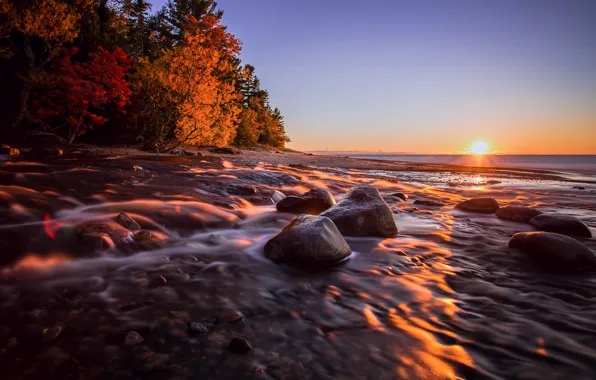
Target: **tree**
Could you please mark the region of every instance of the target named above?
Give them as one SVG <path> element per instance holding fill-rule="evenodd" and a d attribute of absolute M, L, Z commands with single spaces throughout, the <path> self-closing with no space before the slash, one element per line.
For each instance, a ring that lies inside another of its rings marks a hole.
<path fill-rule="evenodd" d="M 192 24 L 187 27 L 183 43 L 163 51 L 160 57 L 152 62 L 147 59 L 142 59 L 139 73 L 143 103 L 147 105 L 144 116 L 144 122 L 149 125 L 159 146 L 171 148 L 181 144 L 210 145 L 224 146 L 233 140 L 235 132 L 235 121 L 239 111 L 238 103 L 239 95 L 235 90 L 234 83 L 226 78 L 228 74 L 233 73 L 235 69 L 227 55 L 234 56 L 239 53 L 239 43 L 232 35 L 224 31 L 217 18 L 205 15 L 202 25 L 211 24 L 207 34 L 202 28 L 191 28 Z"/>
<path fill-rule="evenodd" d="M 272 109 L 269 102 L 269 95 L 267 91 L 260 88 L 260 82 L 258 78 L 255 74 L 255 68 L 250 65 L 246 65 L 241 71 L 240 78 L 237 82 L 237 91 L 243 95 L 242 108 L 238 122 L 238 128 L 234 145 L 245 147 L 250 147 L 260 144 L 277 148 L 283 148 L 289 140 L 285 132 L 284 121 L 282 115 L 278 108 Z"/>
<path fill-rule="evenodd" d="M 23 82 L 20 93 L 20 109 L 13 123 L 13 128 L 19 125 L 24 119 L 35 122 L 40 122 L 29 111 L 29 103 L 31 92 L 38 84 L 41 76 L 48 65 L 59 53 L 64 45 L 77 37 L 79 30 L 79 23 L 82 13 L 86 11 L 94 4 L 95 0 L 75 0 L 71 1 L 57 0 L 0 0 L 0 13 L 5 22 L 3 29 L 9 29 L 8 40 L 12 55 L 17 60 L 24 59 L 25 63 L 20 65 L 21 69 L 17 74 Z"/>
<path fill-rule="evenodd" d="M 120 112 L 125 112 L 125 108 L 128 104 L 131 92 L 126 81 L 126 74 L 131 62 L 124 52 L 119 47 L 112 53 L 100 47 L 96 53 L 90 53 L 88 61 L 76 61 L 75 58 L 79 50 L 76 46 L 69 49 L 63 49 L 61 56 L 51 72 L 47 74 L 44 80 L 45 85 L 41 90 L 39 96 L 34 102 L 36 106 L 36 115 L 41 119 L 57 118 L 65 122 L 45 133 L 55 133 L 64 126 L 68 127 L 67 142 L 72 143 L 76 137 L 82 135 L 88 130 L 107 122 L 107 118 L 100 115 L 99 111 L 103 110 L 107 105 L 113 104 Z"/>

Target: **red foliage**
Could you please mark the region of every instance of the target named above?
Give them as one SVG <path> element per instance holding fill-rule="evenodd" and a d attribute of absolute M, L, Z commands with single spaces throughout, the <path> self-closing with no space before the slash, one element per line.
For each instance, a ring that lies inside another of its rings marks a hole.
<path fill-rule="evenodd" d="M 96 113 L 112 103 L 119 112 L 124 113 L 131 94 L 126 78 L 126 73 L 132 62 L 127 56 L 122 49 L 118 48 L 112 53 L 100 47 L 97 52 L 89 54 L 89 60 L 82 62 L 73 60 L 79 51 L 76 47 L 63 49 L 61 56 L 56 62 L 52 71 L 46 79 L 45 93 L 34 102 L 37 106 L 37 114 L 40 118 L 57 117 L 62 117 L 71 128 L 69 140 L 73 140 L 75 136 L 84 134 L 86 130 L 106 123 L 108 119 Z"/>

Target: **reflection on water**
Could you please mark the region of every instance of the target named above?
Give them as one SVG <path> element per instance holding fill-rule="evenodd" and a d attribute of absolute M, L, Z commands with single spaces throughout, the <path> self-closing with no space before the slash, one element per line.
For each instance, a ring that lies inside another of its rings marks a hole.
<path fill-rule="evenodd" d="M 14 186 L 12 171 L 0 172 L 0 196 L 6 205 L 0 226 L 4 268 L 0 274 L 0 364 L 9 376 L 74 378 L 133 378 L 146 375 L 156 378 L 371 378 L 453 379 L 458 378 L 590 378 L 596 361 L 596 283 L 592 277 L 572 278 L 543 274 L 506 247 L 511 234 L 532 227 L 497 220 L 494 215 L 472 215 L 452 211 L 457 202 L 479 194 L 497 198 L 501 204 L 522 203 L 549 209 L 573 209 L 589 223 L 595 224 L 596 193 L 589 188 L 581 198 L 569 196 L 570 189 L 544 187 L 536 190 L 486 185 L 489 177 L 475 174 L 468 186 L 434 187 L 430 181 L 419 185 L 357 174 L 267 165 L 248 167 L 226 161 L 184 163 L 188 168 L 167 166 L 178 163 L 114 160 L 83 170 L 57 166 L 51 175 L 31 170 L 19 175 L 19 186 Z M 280 192 L 289 195 L 324 186 L 339 198 L 354 184 L 365 182 L 376 185 L 393 211 L 401 234 L 395 238 L 346 238 L 355 254 L 342 264 L 313 274 L 274 264 L 262 256 L 263 245 L 295 217 L 275 211 L 273 204 Z M 125 234 L 113 221 L 120 212 L 127 212 L 146 233 L 143 238 L 117 239 Z M 106 235 L 114 245 L 83 245 L 76 232 L 94 222 L 92 232 Z M 226 346 L 232 337 L 242 336 L 251 342 L 254 351 L 244 356 L 229 355 Z M 138 331 L 145 341 L 134 348 L 122 346 L 124 333 L 131 330 Z M 203 323 L 210 332 L 203 335 L 188 332 L 189 320 Z M 42 332 L 60 326 L 60 335 L 49 342 Z M 443 205 L 429 208 L 413 203 L 416 199 L 433 200 Z M 405 202 L 393 195 L 405 191 L 411 198 Z M 229 318 L 237 311 L 243 318 Z"/>

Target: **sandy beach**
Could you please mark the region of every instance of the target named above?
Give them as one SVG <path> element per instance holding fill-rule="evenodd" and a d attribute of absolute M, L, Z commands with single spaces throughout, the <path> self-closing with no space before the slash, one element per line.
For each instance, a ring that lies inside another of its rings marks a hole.
<path fill-rule="evenodd" d="M 0 219 L 0 365 L 6 378 L 173 379 L 207 378 L 254 379 L 372 379 L 411 378 L 430 379 L 593 378 L 596 361 L 596 271 L 568 272 L 545 267 L 539 260 L 507 246 L 514 233 L 537 230 L 532 224 L 500 219 L 493 213 L 472 213 L 453 208 L 461 202 L 476 197 L 494 198 L 501 208 L 513 204 L 578 218 L 596 235 L 596 183 L 569 179 L 553 171 L 466 167 L 369 160 L 269 151 L 244 151 L 236 155 L 214 154 L 202 149 L 203 157 L 146 154 L 126 148 L 86 149 L 52 158 L 21 157 L 0 162 L 0 197 L 3 209 Z M 339 202 L 352 186 L 367 184 L 376 187 L 393 214 L 399 233 L 392 237 L 344 237 L 353 253 L 338 265 L 312 270 L 274 263 L 263 254 L 264 245 L 298 215 L 276 211 L 275 204 L 286 196 L 299 195 L 317 187 L 329 190 Z M 127 213 L 141 228 L 134 234 L 115 221 L 120 213 Z M 243 338 L 251 348 L 240 356 L 230 349 L 233 338 Z M 577 241 L 596 253 L 595 238 L 575 237 Z M 101 231 L 80 231 L 89 222 L 103 223 Z"/>

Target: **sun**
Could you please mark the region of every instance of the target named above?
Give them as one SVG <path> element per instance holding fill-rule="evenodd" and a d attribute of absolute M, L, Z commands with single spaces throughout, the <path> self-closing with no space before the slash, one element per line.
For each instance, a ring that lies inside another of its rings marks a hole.
<path fill-rule="evenodd" d="M 478 140 L 473 143 L 471 148 L 471 152 L 476 155 L 483 155 L 487 153 L 488 149 L 488 144 L 483 141 L 479 140 Z"/>

